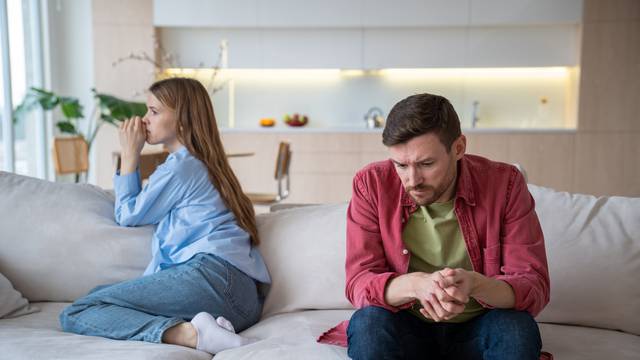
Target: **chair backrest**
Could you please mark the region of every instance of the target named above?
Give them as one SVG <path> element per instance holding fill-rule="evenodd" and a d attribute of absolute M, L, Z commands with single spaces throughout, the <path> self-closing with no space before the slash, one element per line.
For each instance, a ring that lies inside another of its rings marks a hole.
<path fill-rule="evenodd" d="M 60 174 L 80 173 L 88 171 L 88 146 L 84 138 L 80 136 L 76 136 L 72 137 L 55 137 L 53 146 L 55 170 L 57 174 L 62 175 Z"/>
<path fill-rule="evenodd" d="M 289 168 L 291 156 L 290 143 L 282 141 L 279 144 L 278 154 L 276 160 L 275 174 L 274 177 L 276 180 L 280 180 L 285 177 L 289 176 Z"/>
<path fill-rule="evenodd" d="M 275 178 L 278 184 L 278 194 L 277 201 L 280 201 L 288 197 L 290 188 L 290 183 L 289 170 L 291 159 L 291 152 L 290 143 L 283 141 L 279 143 L 278 154 L 276 159 Z"/>

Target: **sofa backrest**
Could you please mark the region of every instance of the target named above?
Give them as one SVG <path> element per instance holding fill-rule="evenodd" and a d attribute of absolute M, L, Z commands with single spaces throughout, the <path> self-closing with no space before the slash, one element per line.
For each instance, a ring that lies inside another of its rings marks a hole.
<path fill-rule="evenodd" d="M 349 309 L 353 307 L 345 298 L 345 291 L 346 204 L 297 207 L 266 214 L 260 214 L 257 219 L 258 230 L 261 238 L 260 250 L 269 269 L 272 281 L 263 309 L 263 317 L 279 313 L 308 309 Z"/>
<path fill-rule="evenodd" d="M 536 210 L 544 233 L 551 280 L 551 302 L 536 319 L 541 322 L 572 324 L 620 330 L 640 335 L 640 291 L 640 198 L 614 197 L 597 198 L 589 195 L 571 194 L 529 184 L 529 189 L 536 202 Z M 271 272 L 273 284 L 265 305 L 263 315 L 306 309 L 340 309 L 352 307 L 344 298 L 345 272 L 344 267 L 346 236 L 346 204 L 295 208 L 259 216 L 258 225 L 262 241 L 261 249 Z"/>
<path fill-rule="evenodd" d="M 0 270 L 29 301 L 71 301 L 85 294 L 96 285 L 113 283 L 141 275 L 150 259 L 151 248 L 150 243 L 153 227 L 128 228 L 118 226 L 114 220 L 114 201 L 110 193 L 90 185 L 54 183 L 0 171 Z"/>
<path fill-rule="evenodd" d="M 128 228 L 118 226 L 113 219 L 113 198 L 110 193 L 89 185 L 61 184 L 0 172 L 0 270 L 25 297 L 32 301 L 71 301 L 86 294 L 94 286 L 116 282 L 140 276 L 150 258 L 150 243 L 153 227 Z M 529 185 L 545 236 L 551 280 L 551 302 L 538 317 L 537 321 L 581 325 L 621 330 L 640 335 L 640 282 L 636 279 L 640 273 L 640 198 L 608 197 L 597 198 L 587 195 L 577 195 Z M 344 294 L 345 280 L 346 204 L 342 203 L 289 209 L 258 216 L 257 220 L 262 242 L 260 248 L 273 280 L 264 307 L 263 316 L 304 309 L 347 309 L 351 307 Z"/>
<path fill-rule="evenodd" d="M 640 198 L 618 197 L 600 197 L 562 192 L 529 184 L 529 189 L 536 202 L 536 209 L 544 234 L 551 281 L 551 302 L 536 319 L 541 322 L 573 324 L 620 330 L 640 335 L 640 225 Z"/>

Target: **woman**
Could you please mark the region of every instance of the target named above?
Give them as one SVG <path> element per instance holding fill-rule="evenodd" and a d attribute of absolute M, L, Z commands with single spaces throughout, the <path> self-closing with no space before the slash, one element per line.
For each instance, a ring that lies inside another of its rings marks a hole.
<path fill-rule="evenodd" d="M 211 102 L 206 90 L 198 81 L 184 78 L 170 78 L 152 84 L 147 101 L 148 112 L 143 119 L 137 117 L 124 121 L 120 128 L 121 166 L 114 178 L 115 194 L 115 220 L 122 226 L 157 224 L 152 243 L 152 259 L 141 278 L 98 287 L 65 309 L 59 317 L 64 331 L 93 336 L 183 345 L 214 354 L 222 350 L 247 344 L 250 340 L 235 334 L 234 326 L 239 332 L 258 322 L 263 303 L 256 288 L 257 282 L 270 283 L 270 278 L 262 258 L 255 246 L 259 242 L 252 204 L 244 194 L 227 161 L 217 128 Z M 149 182 L 142 190 L 138 168 L 140 154 L 145 140 L 150 144 L 163 144 L 171 153 L 150 177 Z"/>

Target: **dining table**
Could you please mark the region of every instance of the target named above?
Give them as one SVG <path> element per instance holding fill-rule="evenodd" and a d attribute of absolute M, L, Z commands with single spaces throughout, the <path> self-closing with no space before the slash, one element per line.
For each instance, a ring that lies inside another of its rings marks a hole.
<path fill-rule="evenodd" d="M 141 180 L 144 180 L 148 178 L 158 166 L 164 162 L 170 153 L 165 150 L 163 151 L 145 152 L 141 153 L 139 167 Z M 255 152 L 227 152 L 225 154 L 227 158 L 233 158 L 250 157 L 255 155 Z M 119 151 L 112 152 L 115 169 L 120 169 L 121 155 Z"/>

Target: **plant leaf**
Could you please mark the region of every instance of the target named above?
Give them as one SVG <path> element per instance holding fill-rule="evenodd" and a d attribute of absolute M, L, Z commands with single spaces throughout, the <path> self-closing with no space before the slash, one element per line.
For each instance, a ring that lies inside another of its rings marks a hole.
<path fill-rule="evenodd" d="M 57 106 L 59 102 L 59 98 L 54 94 L 39 88 L 31 87 L 27 92 L 23 100 L 16 108 L 14 114 L 14 122 L 16 122 L 23 118 L 29 113 L 38 107 L 44 110 L 51 110 Z"/>
<path fill-rule="evenodd" d="M 115 126 L 117 126 L 117 122 L 118 120 L 107 114 L 101 114 L 100 118 L 104 121 Z"/>
<path fill-rule="evenodd" d="M 132 116 L 144 116 L 147 110 L 146 104 L 139 102 L 130 102 L 110 95 L 98 93 L 94 90 L 94 95 L 99 103 L 101 115 L 101 119 L 111 124 L 115 125 L 117 121 L 121 121 Z"/>
<path fill-rule="evenodd" d="M 62 112 L 65 117 L 69 119 L 84 118 L 82 113 L 83 107 L 79 102 L 77 98 L 64 97 L 59 98 Z"/>
<path fill-rule="evenodd" d="M 56 123 L 56 125 L 61 132 L 63 133 L 67 133 L 77 135 L 77 131 L 75 125 L 68 121 L 61 121 Z"/>
<path fill-rule="evenodd" d="M 44 110 L 51 110 L 57 106 L 60 102 L 60 98 L 53 93 L 39 88 L 32 87 L 30 90 L 34 92 L 33 93 L 38 99 L 38 101 Z"/>

